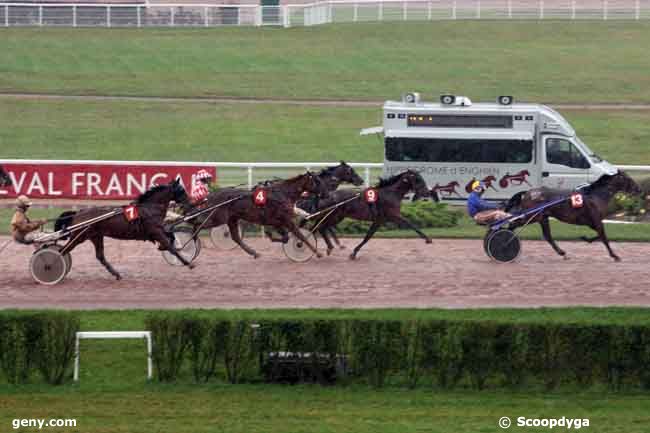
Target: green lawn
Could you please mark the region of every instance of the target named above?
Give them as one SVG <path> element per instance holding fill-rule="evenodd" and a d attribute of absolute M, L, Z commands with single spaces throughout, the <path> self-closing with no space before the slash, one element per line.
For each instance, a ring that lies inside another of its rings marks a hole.
<path fill-rule="evenodd" d="M 384 146 L 376 136 L 358 136 L 361 128 L 381 124 L 381 105 L 374 108 L 294 106 L 290 105 L 229 104 L 168 102 L 38 100 L 1 99 L 0 104 L 0 158 L 89 159 L 225 161 L 336 161 L 340 159 L 359 162 L 382 162 Z M 634 112 L 569 111 L 564 113 L 582 138 L 600 155 L 612 162 L 622 164 L 650 164 L 650 111 Z"/>
<path fill-rule="evenodd" d="M 81 382 L 57 387 L 45 385 L 0 386 L 0 423 L 5 431 L 11 431 L 11 420 L 19 418 L 76 418 L 77 429 L 55 429 L 62 432 L 115 433 L 120 432 L 139 433 L 226 432 L 230 433 L 345 432 L 357 433 L 450 432 L 495 433 L 502 431 L 496 424 L 501 416 L 536 418 L 589 418 L 590 426 L 586 431 L 609 433 L 645 433 L 649 420 L 650 397 L 644 393 L 610 392 L 600 389 L 581 391 L 566 389 L 554 393 L 505 390 L 471 391 L 447 391 L 422 383 L 418 389 L 412 390 L 391 386 L 378 390 L 359 384 L 342 387 L 260 385 L 228 385 L 218 381 L 193 386 L 187 377 L 175 384 L 147 383 L 145 379 L 146 356 L 143 343 L 134 341 L 83 341 L 81 347 Z M 272 310 L 192 311 L 196 314 L 232 318 L 382 318 L 386 319 L 423 318 L 461 320 L 496 320 L 504 322 L 544 322 L 616 324 L 647 324 L 650 319 L 648 308 L 569 308 L 562 309 L 410 310 Z M 81 311 L 81 330 L 143 330 L 146 311 Z M 542 431 L 512 427 L 509 432 Z"/>
<path fill-rule="evenodd" d="M 127 95 L 204 96 L 220 95 L 246 97 L 305 98 L 354 98 L 382 100 L 397 97 L 407 90 L 420 90 L 429 98 L 449 92 L 492 101 L 498 94 L 514 94 L 519 100 L 565 102 L 648 102 L 650 98 L 650 57 L 646 41 L 650 39 L 650 23 L 626 21 L 612 22 L 533 22 L 475 21 L 449 22 L 428 22 L 347 24 L 285 29 L 263 28 L 180 29 L 0 29 L 0 51 L 4 53 L 0 74 L 0 91 Z"/>

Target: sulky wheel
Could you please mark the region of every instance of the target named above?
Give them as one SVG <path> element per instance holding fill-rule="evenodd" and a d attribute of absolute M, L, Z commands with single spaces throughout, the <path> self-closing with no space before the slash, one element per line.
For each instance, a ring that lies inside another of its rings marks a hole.
<path fill-rule="evenodd" d="M 521 251 L 521 242 L 517 235 L 512 230 L 506 229 L 501 229 L 495 231 L 490 234 L 487 240 L 487 251 L 489 256 L 494 260 L 503 263 L 507 263 L 516 259 L 519 255 Z"/>
<path fill-rule="evenodd" d="M 65 275 L 67 276 L 69 273 L 71 269 L 72 263 L 72 259 L 70 253 L 65 253 L 67 254 L 63 255 L 66 265 L 66 270 Z M 48 247 L 54 249 L 55 249 L 60 252 L 63 248 L 62 246 L 56 245 L 52 245 Z"/>
<path fill-rule="evenodd" d="M 492 230 L 488 230 L 485 235 L 483 241 L 483 246 L 485 254 L 489 257 L 492 258 L 490 252 L 488 248 L 488 245 L 491 235 L 496 232 Z"/>
<path fill-rule="evenodd" d="M 283 246 L 283 250 L 286 256 L 291 260 L 295 262 L 305 262 L 310 260 L 314 254 L 312 250 L 292 233 L 289 234 L 289 239 Z M 317 241 L 313 233 L 305 229 L 300 229 L 300 231 L 306 239 L 316 247 L 317 247 Z"/>
<path fill-rule="evenodd" d="M 58 248 L 52 248 L 46 246 L 36 251 L 31 257 L 29 266 L 31 274 L 34 280 L 40 284 L 51 285 L 57 284 L 63 280 L 69 270 L 68 263 L 63 255 L 59 252 Z"/>
<path fill-rule="evenodd" d="M 189 262 L 194 261 L 198 256 L 201 250 L 201 242 L 199 237 L 193 238 L 193 230 L 189 227 L 175 227 L 173 230 L 175 241 L 175 246 L 178 252 L 183 258 Z M 174 266 L 183 266 L 180 260 L 168 251 L 162 251 L 162 255 L 167 263 Z"/>
<path fill-rule="evenodd" d="M 212 228 L 210 231 L 210 237 L 212 242 L 215 247 L 221 250 L 232 250 L 238 246 L 232 239 L 228 225 L 225 224 L 220 226 Z M 243 238 L 244 234 L 240 225 L 238 228 L 239 229 L 240 239 Z"/>

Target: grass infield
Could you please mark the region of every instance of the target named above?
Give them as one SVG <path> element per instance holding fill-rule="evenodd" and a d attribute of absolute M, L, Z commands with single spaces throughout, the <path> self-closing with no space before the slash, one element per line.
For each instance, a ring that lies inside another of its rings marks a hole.
<path fill-rule="evenodd" d="M 176 96 L 206 96 L 219 95 L 243 97 L 384 99 L 397 96 L 406 91 L 423 91 L 430 98 L 446 92 L 491 100 L 502 94 L 514 95 L 518 100 L 565 102 L 648 102 L 650 98 L 650 58 L 645 41 L 650 40 L 650 23 L 644 21 L 584 22 L 552 21 L 469 21 L 460 22 L 429 22 L 345 24 L 285 29 L 264 28 L 170 29 L 119 29 L 21 28 L 1 29 L 0 51 L 4 53 L 0 77 L 0 92 Z"/>

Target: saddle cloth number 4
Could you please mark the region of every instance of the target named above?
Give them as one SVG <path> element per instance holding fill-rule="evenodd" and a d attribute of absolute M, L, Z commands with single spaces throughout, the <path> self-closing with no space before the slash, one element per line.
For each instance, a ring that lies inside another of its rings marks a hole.
<path fill-rule="evenodd" d="M 377 190 L 370 188 L 372 189 L 367 189 L 364 193 L 364 197 L 366 202 L 372 204 L 372 203 L 376 203 L 378 199 L 378 194 Z"/>
<path fill-rule="evenodd" d="M 139 214 L 138 211 L 137 206 L 133 205 L 123 206 L 123 212 L 126 219 L 130 222 L 135 220 L 139 218 Z"/>
<path fill-rule="evenodd" d="M 584 204 L 583 195 L 579 193 L 572 193 L 570 199 L 572 208 L 579 208 L 583 207 Z"/>
<path fill-rule="evenodd" d="M 259 206 L 263 206 L 266 204 L 267 198 L 267 191 L 263 189 L 256 189 L 253 194 L 253 198 L 255 205 Z"/>

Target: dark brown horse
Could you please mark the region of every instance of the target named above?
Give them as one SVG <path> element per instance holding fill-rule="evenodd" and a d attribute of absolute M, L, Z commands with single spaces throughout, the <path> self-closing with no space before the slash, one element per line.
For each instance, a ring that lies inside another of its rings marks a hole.
<path fill-rule="evenodd" d="M 570 199 L 571 195 L 575 191 L 544 188 L 535 188 L 528 191 L 515 194 L 508 203 L 506 210 L 516 212 L 534 208 L 544 203 L 566 197 L 566 201 L 546 209 L 529 222 L 539 222 L 542 229 L 543 237 L 560 256 L 566 257 L 566 253 L 554 241 L 550 230 L 549 217 L 553 217 L 565 223 L 588 226 L 596 232 L 598 236 L 583 239 L 591 243 L 596 240 L 601 240 L 614 260 L 620 261 L 619 257 L 612 251 L 604 227 L 603 220 L 607 214 L 608 204 L 611 198 L 618 192 L 622 192 L 635 195 L 639 194 L 641 190 L 634 180 L 624 173 L 619 171 L 616 175 L 602 175 L 598 180 L 591 184 L 578 190 L 580 197 L 576 196 L 574 200 Z"/>
<path fill-rule="evenodd" d="M 0 187 L 8 187 L 12 186 L 12 182 L 10 177 L 4 170 L 2 166 L 0 166 Z"/>
<path fill-rule="evenodd" d="M 320 257 L 315 247 L 303 237 L 294 221 L 294 205 L 304 192 L 320 194 L 326 194 L 325 184 L 319 180 L 318 175 L 308 172 L 286 180 L 272 182 L 267 185 L 259 185 L 251 191 L 235 188 L 225 188 L 211 193 L 207 199 L 206 207 L 231 201 L 225 205 L 216 209 L 205 217 L 198 217 L 192 221 L 196 231 L 198 227 L 209 228 L 227 224 L 232 238 L 242 249 L 255 258 L 259 257 L 258 253 L 242 241 L 238 228 L 239 220 L 243 220 L 260 225 L 273 227 L 281 233 L 282 237 L 279 241 L 288 242 L 288 232 L 293 233 Z"/>
<path fill-rule="evenodd" d="M 333 246 L 329 238 L 329 230 L 334 227 L 346 217 L 363 221 L 371 221 L 372 223 L 362 242 L 356 246 L 351 254 L 349 259 L 355 259 L 360 250 L 383 224 L 391 222 L 411 228 L 429 244 L 432 240 L 401 215 L 401 203 L 405 195 L 411 192 L 415 192 L 414 199 L 428 197 L 430 194 L 424 181 L 419 173 L 409 170 L 404 172 L 386 179 L 382 179 L 377 185 L 360 193 L 348 190 L 335 191 L 329 198 L 321 201 L 319 208 L 324 213 L 315 219 L 314 223 L 327 245 L 328 253 L 332 250 Z"/>
<path fill-rule="evenodd" d="M 163 222 L 170 200 L 180 203 L 189 202 L 185 191 L 178 179 L 170 183 L 153 187 L 143 194 L 130 206 L 124 207 L 122 211 L 111 217 L 92 224 L 81 230 L 71 233 L 68 241 L 61 251 L 62 254 L 67 254 L 84 241 L 89 240 L 93 243 L 98 261 L 117 279 L 121 279 L 120 275 L 107 261 L 104 254 L 104 236 L 125 240 L 136 240 L 157 242 L 161 251 L 167 250 L 175 256 L 185 265 L 191 268 L 194 266 L 188 262 L 176 251 L 173 240 L 173 236 L 164 230 Z M 94 207 L 77 211 L 68 211 L 60 215 L 55 224 L 55 230 L 57 231 L 112 212 L 117 208 L 107 207 Z"/>

